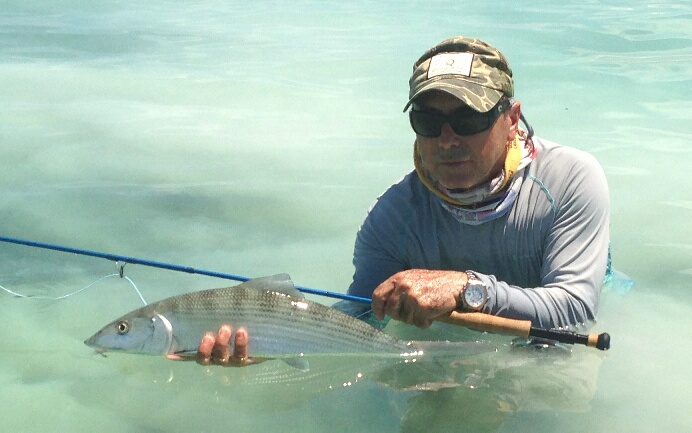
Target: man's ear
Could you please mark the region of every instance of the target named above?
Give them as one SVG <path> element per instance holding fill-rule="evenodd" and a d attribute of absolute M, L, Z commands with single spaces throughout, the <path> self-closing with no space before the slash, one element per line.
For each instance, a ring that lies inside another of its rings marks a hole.
<path fill-rule="evenodd" d="M 521 115 L 521 105 L 520 101 L 514 101 L 511 106 L 507 108 L 506 113 L 510 122 L 510 127 L 508 133 L 508 140 L 510 141 L 514 139 L 516 135 L 519 130 L 519 123 Z"/>

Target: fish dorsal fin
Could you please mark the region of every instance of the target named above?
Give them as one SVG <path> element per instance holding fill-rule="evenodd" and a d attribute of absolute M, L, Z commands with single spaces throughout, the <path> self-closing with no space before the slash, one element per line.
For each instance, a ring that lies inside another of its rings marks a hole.
<path fill-rule="evenodd" d="M 247 289 L 251 289 L 275 292 L 285 294 L 297 298 L 304 298 L 304 295 L 296 289 L 288 274 L 284 273 L 271 276 L 262 277 L 251 279 L 235 287 L 242 287 Z"/>

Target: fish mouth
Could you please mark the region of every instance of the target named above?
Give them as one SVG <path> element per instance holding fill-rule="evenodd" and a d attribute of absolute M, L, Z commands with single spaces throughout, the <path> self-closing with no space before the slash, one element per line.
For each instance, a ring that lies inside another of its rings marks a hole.
<path fill-rule="evenodd" d="M 95 334 L 84 341 L 84 344 L 89 347 L 93 348 L 96 353 L 106 356 L 104 354 L 107 350 L 107 348 L 100 345 L 96 343 L 98 335 L 99 334 Z"/>
<path fill-rule="evenodd" d="M 94 353 L 100 355 L 104 357 L 106 357 L 106 353 L 107 349 L 96 344 L 95 342 L 97 335 L 94 335 L 84 341 L 85 345 L 94 349 Z"/>
<path fill-rule="evenodd" d="M 90 347 L 95 347 L 94 340 L 95 340 L 94 336 L 92 336 L 84 341 L 84 344 Z"/>

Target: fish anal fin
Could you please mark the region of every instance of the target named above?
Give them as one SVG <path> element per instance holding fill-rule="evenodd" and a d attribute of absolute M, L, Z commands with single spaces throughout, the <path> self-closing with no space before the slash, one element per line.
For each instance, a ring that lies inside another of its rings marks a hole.
<path fill-rule="evenodd" d="M 309 371 L 310 365 L 309 367 L 309 362 L 304 358 L 283 358 L 282 361 L 283 361 L 290 366 L 305 372 Z"/>

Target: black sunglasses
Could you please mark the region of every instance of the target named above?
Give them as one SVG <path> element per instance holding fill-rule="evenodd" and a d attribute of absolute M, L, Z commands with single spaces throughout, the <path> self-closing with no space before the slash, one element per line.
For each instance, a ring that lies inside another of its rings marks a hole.
<path fill-rule="evenodd" d="M 490 128 L 499 117 L 501 113 L 507 109 L 510 105 L 509 99 L 503 98 L 492 109 L 485 113 L 478 112 L 467 106 L 463 106 L 452 113 L 447 115 L 435 111 L 429 110 L 412 108 L 409 112 L 409 117 L 411 125 L 416 134 L 430 138 L 440 137 L 441 133 L 442 127 L 447 122 L 457 135 L 464 136 L 473 135 L 484 131 Z"/>

